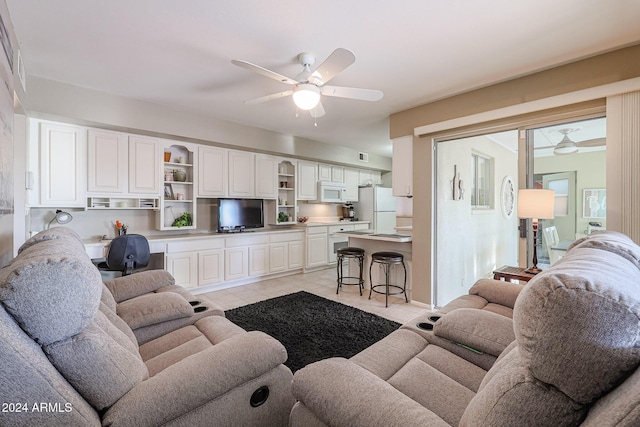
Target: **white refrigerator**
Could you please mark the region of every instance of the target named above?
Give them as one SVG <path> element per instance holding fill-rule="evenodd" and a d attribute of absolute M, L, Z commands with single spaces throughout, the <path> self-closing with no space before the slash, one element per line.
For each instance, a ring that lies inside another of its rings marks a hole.
<path fill-rule="evenodd" d="M 370 221 L 370 228 L 374 229 L 377 233 L 385 233 L 392 234 L 396 233 L 396 201 L 391 188 L 372 186 L 374 187 L 365 187 L 359 188 L 359 198 L 356 210 L 356 216 L 362 221 Z"/>

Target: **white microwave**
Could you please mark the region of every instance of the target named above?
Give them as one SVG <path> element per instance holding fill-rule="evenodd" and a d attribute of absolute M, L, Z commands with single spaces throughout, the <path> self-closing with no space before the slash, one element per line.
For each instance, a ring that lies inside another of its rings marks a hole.
<path fill-rule="evenodd" d="M 317 202 L 328 203 L 346 203 L 346 185 L 341 183 L 337 183 L 324 181 L 318 181 L 318 187 Z"/>

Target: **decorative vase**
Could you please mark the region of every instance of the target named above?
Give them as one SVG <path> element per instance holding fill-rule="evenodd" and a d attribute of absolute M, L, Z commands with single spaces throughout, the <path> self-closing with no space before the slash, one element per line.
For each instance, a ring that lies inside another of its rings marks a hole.
<path fill-rule="evenodd" d="M 175 170 L 173 173 L 174 180 L 180 182 L 185 182 L 187 176 L 186 171 L 180 170 Z"/>

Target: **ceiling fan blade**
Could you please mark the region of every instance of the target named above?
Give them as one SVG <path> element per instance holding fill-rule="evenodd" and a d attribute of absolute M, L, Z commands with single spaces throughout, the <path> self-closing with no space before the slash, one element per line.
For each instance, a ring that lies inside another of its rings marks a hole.
<path fill-rule="evenodd" d="M 245 101 L 243 101 L 247 104 L 256 104 L 265 102 L 273 100 L 287 96 L 292 94 L 294 90 L 289 90 L 281 92 L 275 93 L 257 98 Z"/>
<path fill-rule="evenodd" d="M 355 62 L 355 55 L 349 50 L 342 48 L 338 48 L 332 52 L 332 54 L 319 66 L 313 71 L 320 74 L 323 82 L 325 84 L 346 68 Z"/>
<path fill-rule="evenodd" d="M 319 102 L 317 106 L 310 110 L 309 111 L 310 115 L 314 118 L 318 118 L 324 116 L 326 113 L 323 106 L 321 102 Z"/>
<path fill-rule="evenodd" d="M 285 76 L 257 65 L 250 63 L 246 61 L 238 60 L 232 60 L 231 62 L 236 65 L 264 76 L 281 82 L 286 84 L 295 85 L 299 83 L 297 81 Z"/>
<path fill-rule="evenodd" d="M 595 138 L 593 139 L 576 142 L 577 147 L 593 147 L 602 146 L 606 145 L 606 138 Z"/>
<path fill-rule="evenodd" d="M 321 86 L 321 92 L 323 95 L 337 97 L 361 100 L 366 101 L 377 101 L 383 98 L 383 92 L 376 90 L 334 86 Z"/>

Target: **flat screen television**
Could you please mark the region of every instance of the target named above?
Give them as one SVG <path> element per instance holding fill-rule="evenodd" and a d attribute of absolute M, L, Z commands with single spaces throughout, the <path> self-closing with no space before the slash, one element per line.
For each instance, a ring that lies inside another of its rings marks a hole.
<path fill-rule="evenodd" d="M 251 228 L 259 228 L 264 227 L 264 223 L 263 200 L 259 199 L 219 199 L 218 204 L 218 232 L 236 232 Z"/>

